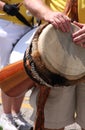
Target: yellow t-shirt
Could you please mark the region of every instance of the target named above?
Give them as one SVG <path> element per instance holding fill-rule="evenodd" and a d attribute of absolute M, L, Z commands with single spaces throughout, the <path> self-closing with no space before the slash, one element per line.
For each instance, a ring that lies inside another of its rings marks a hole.
<path fill-rule="evenodd" d="M 78 0 L 78 14 L 79 22 L 81 23 L 85 23 L 85 0 Z"/>
<path fill-rule="evenodd" d="M 45 2 L 52 10 L 57 11 L 63 12 L 66 4 L 66 0 L 44 0 Z M 85 12 L 84 14 L 85 10 L 85 0 L 78 0 L 78 14 L 79 22 L 84 23 L 85 23 Z M 21 24 L 23 23 L 21 22 L 14 16 L 10 16 L 5 13 L 6 12 L 0 11 L 0 18 L 7 20 L 13 21 L 13 22 Z M 21 15 L 22 13 L 24 17 L 30 22 L 31 22 L 32 18 L 31 16 L 28 16 L 26 12 L 27 12 L 26 8 L 22 5 L 21 5 L 20 9 Z M 23 1 L 19 0 L 3 0 L 7 3 L 11 4 L 15 3 L 13 4 L 21 2 Z"/>
<path fill-rule="evenodd" d="M 45 0 L 45 2 L 52 10 L 57 11 L 63 12 L 66 4 L 66 0 Z"/>
<path fill-rule="evenodd" d="M 3 19 L 11 21 L 18 24 L 23 24 L 21 21 L 16 18 L 16 16 L 12 16 L 8 15 L 3 11 L 0 11 L 0 18 Z M 28 16 L 27 13 L 27 11 L 23 4 L 20 6 L 20 8 L 19 12 L 24 16 L 27 21 L 29 21 L 29 23 L 31 23 L 32 17 L 33 16 Z M 21 0 L 1 0 L 7 3 L 12 4 L 21 3 L 23 1 Z"/>
<path fill-rule="evenodd" d="M 45 2 L 52 10 L 57 11 L 63 12 L 65 8 L 66 2 L 66 0 L 45 0 Z M 78 14 L 79 22 L 84 23 L 85 23 L 85 0 L 78 0 Z"/>

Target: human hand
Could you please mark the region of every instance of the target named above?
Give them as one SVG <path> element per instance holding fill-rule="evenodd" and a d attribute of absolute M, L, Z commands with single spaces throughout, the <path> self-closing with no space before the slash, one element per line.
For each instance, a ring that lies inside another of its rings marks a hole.
<path fill-rule="evenodd" d="M 64 32 L 69 32 L 71 28 L 70 23 L 71 23 L 71 19 L 65 15 L 65 14 L 60 12 L 56 12 L 50 11 L 49 13 L 48 11 L 45 17 L 45 20 L 50 23 L 58 29 L 60 29 Z"/>
<path fill-rule="evenodd" d="M 73 23 L 79 27 L 81 27 L 79 28 L 81 29 L 76 32 L 72 34 L 73 40 L 74 43 L 78 45 L 80 45 L 80 46 L 85 48 L 85 24 L 82 24 L 74 21 Z"/>
<path fill-rule="evenodd" d="M 4 11 L 8 14 L 12 16 L 16 16 L 16 15 L 18 12 L 19 11 L 18 4 L 5 4 L 3 8 Z"/>

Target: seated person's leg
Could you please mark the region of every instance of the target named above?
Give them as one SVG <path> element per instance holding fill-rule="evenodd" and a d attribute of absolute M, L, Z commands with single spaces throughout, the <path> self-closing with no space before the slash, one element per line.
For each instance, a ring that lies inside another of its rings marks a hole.
<path fill-rule="evenodd" d="M 75 122 L 74 116 L 75 108 L 75 88 L 73 85 L 72 87 L 70 86 L 68 87 L 61 88 L 57 87 L 59 88 L 54 88 L 51 90 L 45 106 L 44 114 L 45 118 L 45 122 L 44 126 L 46 130 L 63 130 L 65 126 L 69 125 Z M 34 89 L 31 95 L 30 101 L 31 105 L 34 109 L 34 112 L 31 118 L 32 121 L 34 121 L 36 117 L 36 111 L 37 107 L 36 106 L 36 102 L 38 97 L 37 93 L 38 95 L 38 91 L 37 88 L 34 88 Z"/>
<path fill-rule="evenodd" d="M 82 83 L 78 85 L 77 88 L 77 115 L 76 122 L 80 125 L 83 130 L 85 130 L 85 83 Z"/>

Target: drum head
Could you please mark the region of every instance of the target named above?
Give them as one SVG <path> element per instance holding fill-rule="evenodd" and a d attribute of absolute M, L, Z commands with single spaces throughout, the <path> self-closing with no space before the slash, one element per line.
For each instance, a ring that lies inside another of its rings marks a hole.
<path fill-rule="evenodd" d="M 79 46 L 73 43 L 72 38 L 72 33 L 75 32 L 80 29 L 80 28 L 76 26 L 73 24 L 71 24 L 71 32 L 65 32 L 65 33 L 60 30 L 56 29 L 50 24 L 43 29 L 41 34 L 39 35 L 38 44 L 38 50 L 40 54 L 42 59 L 44 62 L 46 66 L 51 72 L 59 74 L 70 80 L 73 80 L 78 79 L 85 75 L 85 48 Z"/>

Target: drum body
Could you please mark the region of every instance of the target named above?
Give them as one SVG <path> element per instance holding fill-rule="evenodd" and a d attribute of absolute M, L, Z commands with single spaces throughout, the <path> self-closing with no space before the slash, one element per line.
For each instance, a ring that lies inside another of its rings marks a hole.
<path fill-rule="evenodd" d="M 26 49 L 31 43 L 31 41 L 37 29 L 38 28 L 35 28 L 31 30 L 24 35 L 17 43 L 13 49 L 13 50 L 10 56 L 10 61 L 8 62 L 12 63 L 22 60 Z"/>
<path fill-rule="evenodd" d="M 31 42 L 33 36 L 36 31 L 37 28 L 34 28 L 34 29 L 25 34 L 18 42 L 14 48 L 11 54 L 10 59 L 10 64 L 2 69 L 0 72 L 1 76 L 0 77 L 0 87 L 4 93 L 11 97 L 15 97 L 19 96 L 23 94 L 30 89 L 33 85 L 32 86 L 33 82 L 27 75 L 24 69 L 23 63 L 23 59 L 24 53 L 28 45 L 29 46 Z"/>
<path fill-rule="evenodd" d="M 31 72 L 30 76 L 36 81 L 36 80 L 40 82 L 37 82 L 48 86 L 50 86 L 50 83 L 53 87 L 54 86 L 57 84 L 62 85 L 69 85 L 74 84 L 80 81 L 81 78 L 84 77 L 85 73 L 85 56 L 84 58 L 85 53 L 85 49 L 73 43 L 72 38 L 72 33 L 73 33 L 79 30 L 80 28 L 73 24 L 71 24 L 71 30 L 68 34 L 68 32 L 65 32 L 65 33 L 58 29 L 54 28 L 51 24 L 46 24 L 48 25 L 41 25 L 39 29 L 36 32 L 32 40 L 32 42 L 29 50 L 28 47 L 25 54 L 25 68 L 29 69 L 30 69 L 30 68 L 27 68 L 27 64 L 26 60 L 28 60 L 33 63 L 31 64 Z M 29 73 L 28 71 L 27 73 Z"/>

